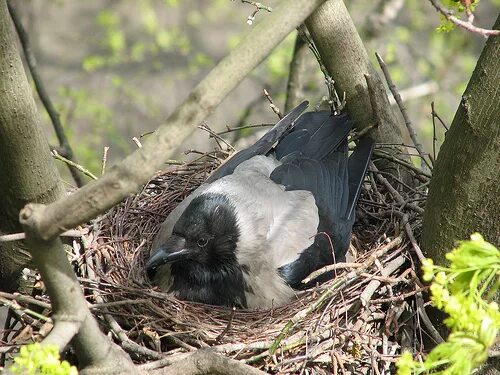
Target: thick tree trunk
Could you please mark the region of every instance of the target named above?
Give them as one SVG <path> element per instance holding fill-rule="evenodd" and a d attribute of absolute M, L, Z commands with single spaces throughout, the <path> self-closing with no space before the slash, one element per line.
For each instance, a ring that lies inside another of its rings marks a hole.
<path fill-rule="evenodd" d="M 490 242 L 500 246 L 500 66 L 500 37 L 490 37 L 485 46 L 470 80 L 438 156 L 433 173 L 425 210 L 421 243 L 422 247 L 437 264 L 445 264 L 445 254 L 453 248 L 457 240 L 467 239 L 474 232 L 479 232 Z M 500 359 L 492 357 L 479 373 L 489 375 L 500 374 Z M 493 28 L 500 29 L 500 15 Z"/>
<path fill-rule="evenodd" d="M 319 52 L 326 68 L 334 80 L 340 96 L 345 91 L 348 113 L 355 122 L 358 129 L 362 129 L 372 125 L 379 125 L 370 132 L 370 136 L 378 143 L 403 144 L 401 131 L 396 117 L 391 107 L 381 79 L 370 61 L 366 50 L 347 9 L 343 0 L 329 0 L 320 5 L 317 9 L 306 21 L 306 25 Z M 374 115 L 366 82 L 365 74 L 371 75 L 374 83 L 377 98 L 380 102 L 379 108 L 376 109 L 378 117 Z M 397 149 L 391 148 L 390 153 L 395 151 L 399 158 L 409 161 L 408 156 L 404 155 L 407 151 L 403 149 Z M 386 170 L 390 167 L 387 163 L 381 167 Z M 390 169 L 398 169 L 396 165 L 392 164 Z M 379 123 L 375 124 L 378 118 Z"/>
<path fill-rule="evenodd" d="M 500 246 L 500 78 L 500 37 L 490 37 L 485 46 L 467 87 L 437 159 L 429 191 L 424 218 L 422 238 L 422 246 L 437 263 L 444 261 L 444 254 L 454 246 L 455 241 L 466 239 L 474 232 L 479 232 L 490 242 Z M 500 28 L 500 16 L 494 27 Z"/>
<path fill-rule="evenodd" d="M 23 231 L 18 219 L 20 209 L 30 202 L 49 203 L 64 195 L 64 192 L 58 172 L 50 155 L 48 143 L 40 128 L 36 107 L 15 42 L 5 0 L 0 2 L 0 177 L 0 233 L 10 233 Z M 28 263 L 29 255 L 22 242 L 14 242 L 0 243 L 0 290 L 13 290 L 17 289 L 20 270 Z"/>

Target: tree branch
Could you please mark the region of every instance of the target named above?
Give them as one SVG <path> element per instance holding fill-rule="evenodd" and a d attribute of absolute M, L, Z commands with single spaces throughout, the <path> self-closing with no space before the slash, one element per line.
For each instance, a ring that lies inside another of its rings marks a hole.
<path fill-rule="evenodd" d="M 148 137 L 141 148 L 137 150 L 120 163 L 108 169 L 107 173 L 98 180 L 85 186 L 73 194 L 50 205 L 31 205 L 28 209 L 39 212 L 33 222 L 34 227 L 43 239 L 48 239 L 58 235 L 68 228 L 72 228 L 95 217 L 113 206 L 129 195 L 135 193 L 157 171 L 176 149 L 182 139 L 189 135 L 216 107 L 243 78 L 269 54 L 273 48 L 301 23 L 323 0 L 289 0 L 281 3 L 279 7 L 255 27 L 247 36 L 242 43 L 215 67 L 194 89 L 181 106 L 177 108 L 167 121 Z"/>
<path fill-rule="evenodd" d="M 331 0 L 322 4 L 306 21 L 307 27 L 327 70 L 335 82 L 336 87 L 339 92 L 345 92 L 348 112 L 359 131 L 374 124 L 374 113 L 377 112 L 380 124 L 370 132 L 370 136 L 378 143 L 390 143 L 399 144 L 403 143 L 402 135 L 397 118 L 391 107 L 382 81 L 369 59 L 367 52 L 345 5 L 342 0 Z M 405 181 L 411 183 L 411 177 L 406 171 L 402 170 L 394 163 L 384 161 L 379 167 L 386 171 L 390 171 L 394 175 L 402 174 Z M 365 78 L 366 74 L 370 75 L 374 84 L 374 93 L 379 98 L 378 109 L 371 108 L 367 84 Z M 410 159 L 403 147 L 387 150 L 400 158 L 411 163 Z"/>
<path fill-rule="evenodd" d="M 135 371 L 132 361 L 101 332 L 97 323 L 91 314 L 84 296 L 77 279 L 69 263 L 61 241 L 58 237 L 47 241 L 40 238 L 34 229 L 33 222 L 36 217 L 36 213 L 26 208 L 21 211 L 20 221 L 25 230 L 27 243 L 34 261 L 41 275 L 50 298 L 53 311 L 54 328 L 42 344 L 56 344 L 62 351 L 72 339 L 81 366 L 84 367 L 104 369 L 114 367 L 130 373 Z"/>
<path fill-rule="evenodd" d="M 283 111 L 287 113 L 296 106 L 303 100 L 303 76 L 308 48 L 308 43 L 301 37 L 300 33 L 297 33 L 293 54 L 289 67 L 289 71 L 285 106 Z"/>
<path fill-rule="evenodd" d="M 7 3 L 9 12 L 15 27 L 25 55 L 26 61 L 32 76 L 36 89 L 41 100 L 46 109 L 48 114 L 51 119 L 53 126 L 61 147 L 65 150 L 65 157 L 76 164 L 77 164 L 74 154 L 59 118 L 59 116 L 50 98 L 36 67 L 36 60 L 31 48 L 31 44 L 27 33 L 23 26 L 19 16 L 15 8 L 9 0 Z M 75 182 L 78 187 L 82 187 L 85 183 L 76 167 L 68 163 L 68 167 Z"/>
<path fill-rule="evenodd" d="M 429 0 L 435 9 L 439 12 L 448 20 L 454 24 L 468 31 L 482 35 L 485 37 L 492 36 L 496 36 L 500 35 L 500 30 L 490 29 L 484 29 L 473 25 L 471 21 L 464 21 L 454 16 L 452 11 L 443 7 L 435 0 Z"/>
<path fill-rule="evenodd" d="M 423 148 L 422 144 L 418 140 L 416 133 L 413 127 L 407 111 L 400 94 L 396 86 L 393 81 L 389 71 L 385 62 L 379 54 L 375 52 L 375 54 L 383 73 L 389 88 L 399 108 L 402 115 L 409 134 L 412 141 L 414 145 L 421 157 L 422 161 L 422 170 L 426 171 L 425 165 L 427 165 L 431 171 L 433 169 L 425 157 L 427 154 Z"/>
<path fill-rule="evenodd" d="M 171 366 L 155 371 L 151 371 L 151 373 L 160 375 L 175 375 L 179 374 L 188 375 L 216 374 L 223 375 L 265 375 L 266 373 L 236 360 L 225 357 L 215 353 L 209 349 L 200 349 L 193 354 L 181 360 L 174 362 Z"/>

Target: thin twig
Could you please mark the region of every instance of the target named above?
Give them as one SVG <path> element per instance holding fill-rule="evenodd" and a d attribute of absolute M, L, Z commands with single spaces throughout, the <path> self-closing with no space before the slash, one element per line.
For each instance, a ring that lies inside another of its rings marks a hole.
<path fill-rule="evenodd" d="M 416 296 L 417 310 L 419 315 L 427 329 L 430 336 L 434 339 L 437 344 L 444 342 L 444 340 L 431 321 L 426 312 L 422 295 L 422 293 L 417 293 Z"/>
<path fill-rule="evenodd" d="M 235 149 L 230 143 L 220 136 L 220 135 L 210 128 L 206 122 L 203 122 L 202 124 L 198 126 L 198 128 L 207 132 L 208 133 L 210 138 L 214 138 L 218 144 L 219 148 L 222 149 L 220 142 L 224 144 L 230 152 L 234 152 L 236 150 Z"/>
<path fill-rule="evenodd" d="M 70 165 L 83 173 L 94 180 L 98 180 L 98 177 L 96 176 L 87 169 L 80 165 L 66 158 L 59 154 L 56 150 L 52 150 L 52 155 L 54 158 L 59 160 L 69 165 Z"/>
<path fill-rule="evenodd" d="M 360 274 L 374 263 L 376 259 L 392 249 L 400 245 L 402 241 L 402 237 L 398 236 L 389 243 L 371 254 L 363 263 L 363 267 L 358 268 L 341 277 L 337 278 L 327 290 L 321 294 L 321 296 L 311 305 L 295 314 L 286 324 L 282 329 L 280 333 L 275 340 L 269 351 L 271 355 L 275 353 L 280 343 L 296 324 L 301 320 L 324 305 L 329 298 L 334 294 L 337 289 L 341 286 L 345 288 Z"/>
<path fill-rule="evenodd" d="M 14 241 L 23 240 L 26 238 L 26 234 L 23 232 L 19 232 L 21 233 L 8 234 L 4 235 L 0 235 L 0 243 L 3 242 L 7 242 Z M 88 230 L 81 230 L 75 229 L 77 230 L 69 230 L 59 235 L 61 236 L 78 238 L 87 233 L 88 233 Z"/>
<path fill-rule="evenodd" d="M 16 302 L 20 302 L 29 303 L 29 304 L 38 306 L 45 309 L 51 309 L 51 307 L 50 303 L 44 302 L 30 296 L 18 293 L 14 293 L 0 292 L 0 297 L 10 300 L 15 300 Z"/>
<path fill-rule="evenodd" d="M 483 29 L 472 24 L 472 22 L 464 21 L 454 16 L 452 11 L 448 9 L 443 7 L 435 0 L 429 0 L 436 10 L 442 14 L 445 18 L 454 24 L 462 28 L 471 32 L 479 34 L 485 37 L 492 36 L 496 36 L 500 35 L 500 30 Z"/>
<path fill-rule="evenodd" d="M 28 308 L 24 308 L 22 307 L 15 301 L 0 297 L 0 305 L 3 305 L 8 307 L 13 310 L 18 311 L 20 312 L 44 321 L 52 323 L 52 319 L 41 314 Z"/>
<path fill-rule="evenodd" d="M 338 263 L 325 266 L 322 268 L 313 272 L 303 280 L 303 284 L 304 282 L 306 284 L 315 279 L 319 276 L 323 275 L 323 274 L 334 270 L 350 268 L 358 268 L 363 267 L 363 263 L 342 263 Z"/>
<path fill-rule="evenodd" d="M 408 214 L 404 214 L 403 217 L 404 227 L 411 244 L 420 261 L 423 262 L 426 258 L 417 242 L 413 233 L 413 231 L 409 223 L 409 218 Z"/>
<path fill-rule="evenodd" d="M 60 120 L 60 117 L 53 104 L 37 69 L 35 57 L 31 48 L 31 44 L 27 33 L 23 26 L 17 11 L 10 0 L 7 3 L 8 9 L 18 35 L 26 58 L 26 62 L 30 71 L 38 94 L 50 118 L 60 145 L 64 151 L 65 157 L 75 164 L 67 163 L 71 174 L 77 186 L 81 188 L 85 183 L 78 171 L 77 162 L 70 144 Z"/>
<path fill-rule="evenodd" d="M 402 301 L 410 297 L 423 292 L 424 291 L 428 290 L 428 287 L 424 287 L 416 290 L 401 294 L 396 296 L 385 298 L 376 299 L 371 301 L 372 304 L 381 304 L 391 302 L 395 302 Z"/>
<path fill-rule="evenodd" d="M 422 182 L 426 182 L 429 179 L 431 178 L 431 174 L 425 171 L 423 171 L 411 164 L 394 156 L 391 154 L 380 149 L 378 149 L 373 151 L 373 155 L 381 157 L 387 159 L 403 166 L 409 169 L 410 169 L 416 173 L 415 177 L 419 179 L 419 180 L 426 179 Z"/>
<path fill-rule="evenodd" d="M 436 111 L 435 112 L 434 102 L 432 102 L 431 105 L 432 112 L 432 116 L 436 117 L 439 121 L 443 127 L 444 127 L 446 132 L 450 129 L 449 128 Z"/>
<path fill-rule="evenodd" d="M 107 160 L 107 156 L 109 149 L 108 145 L 107 147 L 106 145 L 103 150 L 102 165 L 101 172 L 101 176 L 104 175 L 106 167 Z"/>
<path fill-rule="evenodd" d="M 263 93 L 264 95 L 270 104 L 269 105 L 270 107 L 277 116 L 281 119 L 283 118 L 283 115 L 280 110 L 278 106 L 276 106 L 271 96 L 267 90 L 265 89 L 264 88 Z"/>
<path fill-rule="evenodd" d="M 268 6 L 261 4 L 263 3 L 247 0 L 239 0 L 243 3 L 249 4 L 254 6 L 256 8 L 247 18 L 247 23 L 248 25 L 252 25 L 258 12 L 261 10 L 265 10 L 268 12 L 272 12 L 272 8 Z"/>
<path fill-rule="evenodd" d="M 242 130 L 247 129 L 254 128 L 267 127 L 271 127 L 274 125 L 272 124 L 253 124 L 255 125 L 250 125 L 240 126 L 232 128 L 228 126 L 226 126 L 226 129 L 227 130 L 216 133 L 218 136 L 223 135 L 228 133 Z"/>
<path fill-rule="evenodd" d="M 428 162 L 425 157 L 426 153 L 422 145 L 418 140 L 417 136 L 412 124 L 405 106 L 401 98 L 401 96 L 396 86 L 393 81 L 387 66 L 382 58 L 379 53 L 375 53 L 376 57 L 381 68 L 389 88 L 399 108 L 404 120 L 407 129 L 414 145 L 421 157 L 424 163 L 423 162 L 421 166 L 424 173 L 426 170 L 425 165 L 432 169 L 431 165 Z"/>
<path fill-rule="evenodd" d="M 132 140 L 136 145 L 138 148 L 142 148 L 142 144 L 137 137 L 133 137 Z"/>
<path fill-rule="evenodd" d="M 217 342 L 221 342 L 222 338 L 230 331 L 231 327 L 234 317 L 236 311 L 236 307 L 233 307 L 226 327 L 217 337 L 216 340 Z"/>
<path fill-rule="evenodd" d="M 372 280 L 362 292 L 359 298 L 363 306 L 366 306 L 370 301 L 373 295 L 380 285 L 382 281 L 376 280 Z M 398 269 L 404 264 L 406 260 L 403 256 L 399 256 L 384 267 L 380 272 L 382 276 L 387 277 Z"/>
<path fill-rule="evenodd" d="M 297 32 L 292 58 L 289 67 L 289 72 L 287 85 L 286 98 L 284 110 L 287 113 L 299 104 L 303 98 L 303 83 L 304 77 L 303 77 L 308 49 L 308 45 L 298 32 Z"/>

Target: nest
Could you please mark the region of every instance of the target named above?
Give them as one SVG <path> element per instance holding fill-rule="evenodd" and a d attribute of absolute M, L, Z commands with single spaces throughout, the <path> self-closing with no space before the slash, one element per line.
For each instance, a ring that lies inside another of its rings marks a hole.
<path fill-rule="evenodd" d="M 79 277 L 93 312 L 101 325 L 131 356 L 145 370 L 162 366 L 201 348 L 210 347 L 214 351 L 272 373 L 370 373 L 393 372 L 395 362 L 404 346 L 415 353 L 421 352 L 426 335 L 420 323 L 426 320 L 421 310 L 423 286 L 416 275 L 415 257 L 419 250 L 415 239 L 419 233 L 425 195 L 425 178 L 414 168 L 405 167 L 408 173 L 424 181 L 421 188 L 409 188 L 399 179 L 371 169 L 360 198 L 351 248 L 352 261 L 333 266 L 337 275 L 333 280 L 298 294 L 296 299 L 287 305 L 264 311 L 245 311 L 180 301 L 153 288 L 145 277 L 144 265 L 149 255 L 150 245 L 160 225 L 172 209 L 205 180 L 219 162 L 216 157 L 176 167 L 153 178 L 138 195 L 132 196 L 89 225 L 86 234 L 72 242 L 72 263 Z M 29 326 L 31 340 L 38 335 L 43 336 L 47 323 L 41 318 L 50 316 L 50 306 L 42 288 L 38 296 L 2 293 L 2 298 L 16 305 L 11 307 L 21 325 L 8 325 L 3 341 L 13 347 L 23 342 L 19 337 Z M 39 306 L 38 316 L 26 313 L 29 304 Z"/>

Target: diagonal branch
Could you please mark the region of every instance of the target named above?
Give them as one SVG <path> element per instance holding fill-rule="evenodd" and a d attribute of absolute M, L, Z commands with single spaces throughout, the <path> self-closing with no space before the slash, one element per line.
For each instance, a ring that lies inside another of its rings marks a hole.
<path fill-rule="evenodd" d="M 50 239 L 60 234 L 67 228 L 72 228 L 97 216 L 139 189 L 163 164 L 177 148 L 181 141 L 187 136 L 208 116 L 251 70 L 255 67 L 271 52 L 273 48 L 310 15 L 323 0 L 290 0 L 282 2 L 280 6 L 255 27 L 246 37 L 241 44 L 216 66 L 193 90 L 183 104 L 174 111 L 165 124 L 161 125 L 144 143 L 142 148 L 138 149 L 120 163 L 108 169 L 107 173 L 98 180 L 85 186 L 73 194 L 47 206 L 39 205 L 31 205 L 30 210 L 37 211 L 33 224 L 41 238 Z"/>

